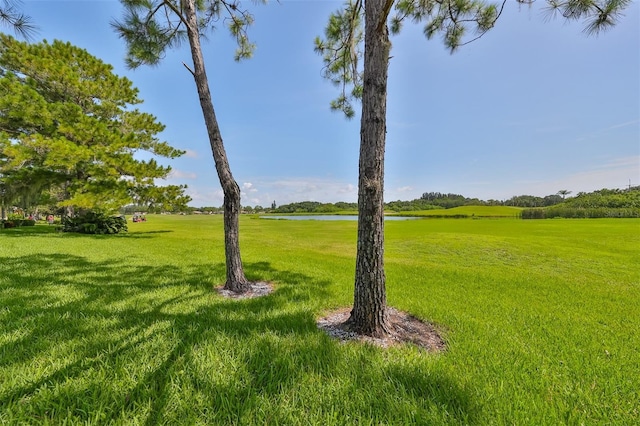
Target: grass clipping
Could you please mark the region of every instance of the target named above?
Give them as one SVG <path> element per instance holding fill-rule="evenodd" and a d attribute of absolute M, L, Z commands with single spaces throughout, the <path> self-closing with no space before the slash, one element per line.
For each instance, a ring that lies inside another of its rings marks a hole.
<path fill-rule="evenodd" d="M 387 306 L 387 314 L 392 331 L 386 337 L 378 338 L 359 334 L 351 330 L 346 322 L 350 315 L 350 308 L 344 308 L 331 312 L 317 321 L 317 326 L 334 338 L 343 342 L 356 341 L 368 343 L 385 348 L 408 343 L 413 344 L 430 352 L 443 352 L 447 346 L 435 326 L 424 322 L 406 312 L 402 312 Z"/>

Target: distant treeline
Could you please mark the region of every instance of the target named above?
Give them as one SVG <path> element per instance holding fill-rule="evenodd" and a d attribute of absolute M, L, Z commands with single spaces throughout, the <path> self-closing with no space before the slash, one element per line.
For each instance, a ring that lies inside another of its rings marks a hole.
<path fill-rule="evenodd" d="M 574 197 L 570 198 L 565 201 L 564 205 L 568 207 L 581 208 L 640 208 L 640 185 L 623 190 L 617 189 L 604 189 L 588 193 L 580 192 Z"/>
<path fill-rule="evenodd" d="M 622 190 L 616 189 L 604 189 L 590 193 L 580 192 L 574 197 L 564 199 L 570 191 L 562 191 L 557 194 L 540 197 L 529 195 L 519 195 L 504 201 L 492 200 L 481 200 L 477 198 L 468 198 L 460 194 L 433 192 L 424 192 L 420 198 L 409 201 L 398 200 L 385 203 L 386 211 L 402 212 L 421 211 L 435 209 L 446 209 L 468 205 L 509 206 L 525 208 L 522 214 L 523 218 L 564 217 L 640 217 L 640 186 Z M 352 212 L 357 211 L 357 203 L 340 202 L 336 203 L 324 203 L 308 201 L 282 205 L 268 210 L 273 213 L 329 213 Z M 257 207 L 252 210 L 257 211 Z"/>
<path fill-rule="evenodd" d="M 425 192 L 420 198 L 409 201 L 398 200 L 385 203 L 385 210 L 389 211 L 400 212 L 420 211 L 436 209 L 446 209 L 463 206 L 472 205 L 531 207 L 538 207 L 551 206 L 563 202 L 563 198 L 559 195 L 551 195 L 544 197 L 539 197 L 528 195 L 515 196 L 506 201 L 490 200 L 486 201 L 475 198 L 468 198 L 460 194 L 433 192 Z M 307 201 L 303 202 L 292 203 L 279 206 L 270 211 L 276 213 L 337 213 L 345 211 L 357 211 L 357 203 L 340 202 L 336 203 L 323 203 Z"/>
<path fill-rule="evenodd" d="M 574 197 L 567 199 L 563 203 L 546 208 L 528 209 L 523 210 L 521 214 L 523 219 L 567 218 L 640 218 L 640 186 L 635 186 L 625 190 L 613 189 L 604 189 L 588 193 L 580 192 Z"/>
<path fill-rule="evenodd" d="M 300 202 L 282 205 L 275 208 L 271 212 L 280 213 L 338 213 L 348 211 L 354 212 L 358 210 L 357 203 L 338 202 L 336 203 L 323 203 L 311 201 L 306 201 L 304 202 Z"/>
<path fill-rule="evenodd" d="M 398 200 L 385 203 L 385 210 L 399 213 L 437 209 L 446 209 L 463 206 L 510 206 L 523 208 L 522 217 L 526 219 L 560 217 L 640 217 L 640 185 L 626 189 L 604 189 L 588 193 L 580 192 L 573 197 L 566 197 L 571 191 L 560 191 L 556 194 L 540 197 L 529 195 L 515 196 L 503 201 L 497 200 L 481 200 L 477 198 L 468 198 L 460 194 L 433 192 L 424 192 L 420 198 L 409 201 Z M 324 203 L 313 201 L 298 202 L 277 206 L 275 200 L 269 207 L 255 206 L 243 206 L 242 211 L 249 214 L 274 213 L 334 213 L 356 213 L 358 209 L 357 203 L 342 202 Z M 180 212 L 191 214 L 222 214 L 222 207 L 192 207 Z M 121 213 L 146 212 L 146 207 L 131 205 L 122 209 Z"/>

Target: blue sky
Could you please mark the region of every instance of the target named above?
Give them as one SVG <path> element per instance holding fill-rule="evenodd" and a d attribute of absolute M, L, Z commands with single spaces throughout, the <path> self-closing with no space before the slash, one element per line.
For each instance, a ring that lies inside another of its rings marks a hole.
<path fill-rule="evenodd" d="M 477 198 L 502 200 L 521 194 L 544 196 L 564 189 L 576 192 L 640 185 L 640 6 L 634 1 L 617 27 L 597 37 L 586 37 L 582 24 L 544 20 L 541 0 L 533 7 L 520 7 L 511 1 L 493 31 L 450 56 L 439 39 L 426 40 L 419 25 L 407 24 L 400 35 L 394 37 L 389 73 L 385 200 L 411 200 L 428 191 L 451 192 Z M 242 205 L 267 205 L 309 200 L 326 202 L 357 201 L 359 116 L 350 121 L 328 109 L 337 89 L 321 77 L 322 60 L 313 50 L 313 39 L 322 33 L 329 14 L 343 3 L 331 0 L 281 0 L 261 7 L 245 2 L 254 12 L 255 22 L 249 34 L 258 47 L 251 61 L 233 62 L 234 42 L 223 27 L 215 30 L 203 47 L 215 107 L 234 177 L 243 189 Z M 171 184 L 188 184 L 193 206 L 221 206 L 222 197 L 193 80 L 181 62 L 191 63 L 187 46 L 169 53 L 159 66 L 128 70 L 124 64 L 125 46 L 108 24 L 123 13 L 119 1 L 24 0 L 22 8 L 39 26 L 38 39 L 69 41 L 115 67 L 116 74 L 128 77 L 140 91 L 141 110 L 154 114 L 167 127 L 160 137 L 188 154 L 164 163 L 172 166 Z"/>

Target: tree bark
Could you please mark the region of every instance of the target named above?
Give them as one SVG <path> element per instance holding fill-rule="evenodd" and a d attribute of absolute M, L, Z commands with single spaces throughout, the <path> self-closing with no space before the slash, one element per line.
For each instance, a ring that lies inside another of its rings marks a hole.
<path fill-rule="evenodd" d="M 193 73 L 208 134 L 216 169 L 224 195 L 224 220 L 226 279 L 224 288 L 238 293 L 247 291 L 251 286 L 244 274 L 239 245 L 239 216 L 241 207 L 240 189 L 232 175 L 212 102 L 208 81 L 205 70 L 201 47 L 194 0 L 188 0 L 184 1 L 188 37 L 194 66 Z"/>
<path fill-rule="evenodd" d="M 377 337 L 381 337 L 391 332 L 386 310 L 386 298 L 384 260 L 384 203 L 383 199 L 384 175 L 384 157 L 386 133 L 386 105 L 388 66 L 390 43 L 386 20 L 388 12 L 388 0 L 365 0 L 365 44 L 360 149 L 358 207 L 359 214 L 354 303 L 348 322 L 353 330 L 359 333 Z"/>

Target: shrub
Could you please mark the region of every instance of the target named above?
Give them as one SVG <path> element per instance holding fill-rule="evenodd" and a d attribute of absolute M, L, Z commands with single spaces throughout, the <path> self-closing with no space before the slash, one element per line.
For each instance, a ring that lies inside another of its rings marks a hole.
<path fill-rule="evenodd" d="M 5 226 L 5 228 L 14 227 L 18 227 L 22 225 L 22 222 L 24 217 L 20 214 L 16 214 L 12 213 L 7 215 L 8 220 L 4 222 L 11 222 L 11 226 Z"/>
<path fill-rule="evenodd" d="M 2 222 L 3 228 L 7 229 L 16 227 L 15 223 L 13 221 L 9 220 Z"/>
<path fill-rule="evenodd" d="M 128 231 L 126 221 L 123 217 L 117 216 L 110 216 L 100 212 L 89 211 L 72 217 L 65 218 L 63 222 L 63 232 L 72 232 L 90 234 L 115 234 Z"/>
<path fill-rule="evenodd" d="M 524 219 L 542 219 L 546 218 L 546 210 L 538 208 L 532 209 L 534 208 L 530 209 L 525 209 L 521 211 L 521 218 Z"/>
<path fill-rule="evenodd" d="M 634 208 L 607 208 L 603 207 L 595 208 L 580 208 L 559 206 L 543 209 L 526 209 L 522 211 L 521 215 L 523 219 L 539 219 L 562 218 L 636 218 L 640 217 L 640 209 Z"/>
<path fill-rule="evenodd" d="M 26 219 L 20 214 L 9 214 L 8 217 L 8 221 L 12 222 L 12 226 L 6 226 L 6 228 L 10 227 L 31 226 L 35 226 L 36 221 L 32 219 Z"/>

